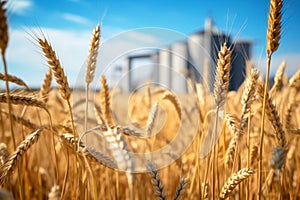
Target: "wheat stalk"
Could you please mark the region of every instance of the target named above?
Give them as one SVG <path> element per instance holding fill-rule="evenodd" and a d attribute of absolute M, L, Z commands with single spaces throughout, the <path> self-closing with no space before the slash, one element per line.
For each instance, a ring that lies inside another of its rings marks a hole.
<path fill-rule="evenodd" d="M 253 165 L 257 159 L 258 155 L 258 145 L 254 145 L 251 147 L 250 154 L 250 164 Z"/>
<path fill-rule="evenodd" d="M 35 143 L 36 143 L 39 138 L 42 129 L 39 129 L 34 132 L 26 137 L 25 140 L 20 143 L 17 147 L 15 151 L 0 168 L 0 185 L 2 185 L 5 183 L 12 173 L 18 162 L 31 146 Z"/>
<path fill-rule="evenodd" d="M 259 168 L 258 168 L 260 173 L 258 173 L 258 199 L 260 200 L 261 193 L 262 179 L 261 172 L 263 171 L 262 160 L 264 137 L 265 114 L 266 110 L 266 106 L 268 97 L 267 98 L 269 86 L 269 78 L 271 63 L 271 58 L 273 53 L 277 50 L 279 46 L 279 42 L 281 35 L 281 19 L 282 15 L 281 12 L 283 4 L 283 0 L 270 0 L 270 8 L 268 20 L 267 39 L 266 51 L 267 55 L 267 70 L 265 78 L 265 84 L 263 93 L 262 108 L 262 115 L 261 122 L 260 137 L 259 160 Z M 281 142 L 286 142 L 282 140 Z"/>
<path fill-rule="evenodd" d="M 105 124 L 105 121 L 102 116 L 103 115 L 101 109 L 99 105 L 95 104 L 94 105 L 94 113 L 98 124 L 100 125 Z"/>
<path fill-rule="evenodd" d="M 146 134 L 149 138 L 151 135 L 151 134 L 154 124 L 156 117 L 157 117 L 158 107 L 159 106 L 158 103 L 155 103 L 151 108 L 149 114 L 146 126 Z"/>
<path fill-rule="evenodd" d="M 243 181 L 249 177 L 253 174 L 255 173 L 255 171 L 251 169 L 242 169 L 237 172 L 238 173 L 233 173 L 229 178 L 225 184 L 224 184 L 220 193 L 220 199 L 224 199 L 228 197 L 232 193 L 236 186 L 240 184 Z"/>

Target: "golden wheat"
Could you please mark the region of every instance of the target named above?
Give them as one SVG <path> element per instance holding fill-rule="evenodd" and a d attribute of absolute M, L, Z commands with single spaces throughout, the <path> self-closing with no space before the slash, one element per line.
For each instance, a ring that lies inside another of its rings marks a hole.
<path fill-rule="evenodd" d="M 71 92 L 67 78 L 64 72 L 64 70 L 60 63 L 59 59 L 57 57 L 55 52 L 52 47 L 46 39 L 44 39 L 38 38 L 38 42 L 44 54 L 44 55 L 47 59 L 48 64 L 52 71 L 59 88 L 61 96 L 66 100 L 69 100 L 71 95 Z"/>
<path fill-rule="evenodd" d="M 232 174 L 225 184 L 223 186 L 220 194 L 220 198 L 223 199 L 227 198 L 231 194 L 238 184 L 239 184 L 243 181 L 248 178 L 253 174 L 255 173 L 255 171 L 251 169 L 241 169 L 236 173 Z"/>
<path fill-rule="evenodd" d="M 39 138 L 40 134 L 42 131 L 42 129 L 39 129 L 34 132 L 26 137 L 25 140 L 20 143 L 14 152 L 0 168 L 0 184 L 3 185 L 7 180 L 13 171 L 16 166 L 18 162 L 30 147 L 35 143 L 36 143 Z"/>

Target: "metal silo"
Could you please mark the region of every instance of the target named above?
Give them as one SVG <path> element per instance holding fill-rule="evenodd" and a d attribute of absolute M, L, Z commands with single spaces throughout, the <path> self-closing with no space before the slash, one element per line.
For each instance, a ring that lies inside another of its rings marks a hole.
<path fill-rule="evenodd" d="M 204 37 L 203 33 L 199 32 L 198 32 L 190 35 L 187 42 L 188 46 L 189 58 L 189 63 L 191 71 L 195 74 L 191 75 L 196 78 L 194 79 L 198 82 L 200 82 L 202 80 L 203 72 L 203 62 L 205 59 L 205 51 L 203 46 L 204 42 Z"/>
<path fill-rule="evenodd" d="M 171 73 L 172 79 L 171 77 L 172 85 L 172 90 L 177 93 L 186 93 L 187 91 L 187 78 L 186 80 L 188 73 L 188 53 L 187 44 L 184 40 L 184 42 L 178 42 L 173 44 L 171 48 L 172 54 L 172 59 L 171 57 L 172 63 L 172 69 Z"/>
<path fill-rule="evenodd" d="M 158 72 L 159 78 L 159 84 L 162 86 L 160 87 L 171 88 L 171 73 L 170 75 L 171 69 L 171 58 L 170 49 L 168 48 L 163 48 L 159 50 L 158 56 L 159 64 L 158 69 L 159 67 L 159 74 Z"/>

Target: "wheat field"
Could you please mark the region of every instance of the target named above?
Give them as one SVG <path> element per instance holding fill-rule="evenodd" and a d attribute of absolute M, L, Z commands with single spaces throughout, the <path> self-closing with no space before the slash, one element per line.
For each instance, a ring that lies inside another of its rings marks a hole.
<path fill-rule="evenodd" d="M 265 65 L 267 69 L 265 77 L 249 60 L 244 82 L 237 91 L 228 91 L 230 74 L 232 48 L 224 44 L 220 47 L 216 63 L 216 73 L 212 95 L 203 84 L 189 80 L 192 87 L 187 94 L 177 95 L 165 89 L 147 85 L 144 90 L 127 95 L 116 89 L 111 89 L 105 76 L 94 77 L 98 53 L 101 36 L 101 28 L 98 24 L 93 30 L 86 64 L 85 91 L 72 90 L 60 61 L 50 41 L 43 36 L 34 35 L 36 43 L 39 47 L 49 68 L 39 90 L 33 91 L 22 78 L 10 74 L 5 57 L 9 39 L 5 5 L 6 1 L 0 2 L 0 45 L 3 71 L 0 75 L 0 79 L 5 85 L 5 91 L 0 93 L 0 199 L 144 199 L 300 199 L 300 155 L 297 151 L 300 128 L 299 104 L 300 70 L 291 77 L 285 75 L 286 62 L 279 65 L 272 87 L 269 83 L 269 75 L 272 57 L 280 45 L 283 0 L 270 0 L 270 9 L 268 21 L 266 52 L 268 61 Z M 101 79 L 101 87 L 99 91 L 90 89 L 90 84 L 97 78 Z M 153 154 L 167 145 L 173 148 L 162 154 Z M 9 89 L 12 84 L 17 85 L 18 89 Z M 162 167 L 161 163 L 168 161 L 168 165 Z"/>

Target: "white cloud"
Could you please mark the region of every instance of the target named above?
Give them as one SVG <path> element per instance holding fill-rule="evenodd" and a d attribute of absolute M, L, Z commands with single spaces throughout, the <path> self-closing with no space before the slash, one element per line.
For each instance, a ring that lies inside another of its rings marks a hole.
<path fill-rule="evenodd" d="M 8 2 L 11 4 L 9 5 L 10 7 L 9 11 L 16 14 L 23 15 L 27 12 L 29 8 L 30 9 L 33 5 L 33 2 L 30 0 L 13 0 Z"/>
<path fill-rule="evenodd" d="M 91 21 L 86 18 L 82 17 L 81 16 L 69 13 L 65 13 L 62 15 L 65 20 L 66 20 L 80 24 L 86 25 L 90 25 L 91 23 Z"/>

